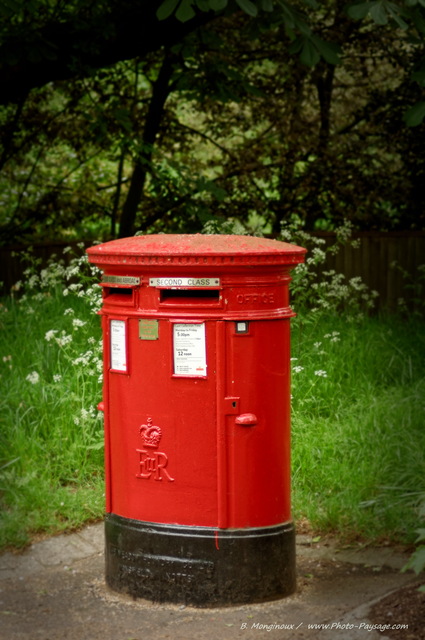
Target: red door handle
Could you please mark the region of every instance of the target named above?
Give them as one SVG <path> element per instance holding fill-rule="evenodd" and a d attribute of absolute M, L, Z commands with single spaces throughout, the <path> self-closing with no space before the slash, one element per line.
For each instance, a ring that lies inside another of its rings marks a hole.
<path fill-rule="evenodd" d="M 251 413 L 244 413 L 246 414 L 241 414 L 235 418 L 235 424 L 243 426 L 255 426 L 258 422 L 258 420 L 255 414 Z"/>

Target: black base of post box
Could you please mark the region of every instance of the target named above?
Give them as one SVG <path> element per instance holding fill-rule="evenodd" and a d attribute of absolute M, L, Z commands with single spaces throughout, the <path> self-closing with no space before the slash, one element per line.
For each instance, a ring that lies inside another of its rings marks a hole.
<path fill-rule="evenodd" d="M 108 514 L 105 521 L 106 547 L 106 582 L 114 590 L 156 602 L 180 603 L 200 607 L 210 607 L 252 603 L 281 598 L 294 592 L 296 587 L 295 566 L 295 533 L 293 523 L 287 523 L 269 527 L 242 529 L 217 529 L 205 527 L 170 525 L 144 522 Z"/>

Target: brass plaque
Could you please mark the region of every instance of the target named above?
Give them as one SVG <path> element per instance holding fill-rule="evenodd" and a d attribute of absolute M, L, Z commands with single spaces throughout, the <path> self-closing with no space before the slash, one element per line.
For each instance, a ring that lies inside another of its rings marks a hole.
<path fill-rule="evenodd" d="M 144 340 L 158 340 L 158 320 L 150 320 L 144 319 L 139 321 L 139 339 Z"/>
<path fill-rule="evenodd" d="M 103 274 L 102 277 L 102 284 L 108 284 L 112 286 L 129 285 L 133 286 L 134 285 L 140 285 L 140 277 L 127 276 L 123 276 L 107 275 Z"/>

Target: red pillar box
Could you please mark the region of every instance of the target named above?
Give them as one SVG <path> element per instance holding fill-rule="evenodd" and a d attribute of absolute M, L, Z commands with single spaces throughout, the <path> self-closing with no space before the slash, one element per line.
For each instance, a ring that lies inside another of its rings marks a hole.
<path fill-rule="evenodd" d="M 205 606 L 253 602 L 287 595 L 295 590 L 295 544 L 290 503 L 290 342 L 289 271 L 304 259 L 305 249 L 277 241 L 246 236 L 204 235 L 147 235 L 112 241 L 88 249 L 89 260 L 103 270 L 104 399 L 106 446 L 106 576 L 110 587 L 137 597 Z"/>

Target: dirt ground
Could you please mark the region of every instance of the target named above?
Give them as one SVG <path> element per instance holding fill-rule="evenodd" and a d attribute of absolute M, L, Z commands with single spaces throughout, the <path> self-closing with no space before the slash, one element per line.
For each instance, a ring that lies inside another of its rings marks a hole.
<path fill-rule="evenodd" d="M 369 619 L 376 624 L 387 624 L 392 625 L 395 620 L 408 625 L 408 629 L 398 630 L 388 629 L 385 634 L 391 639 L 416 640 L 425 640 L 425 592 L 418 592 L 418 587 L 425 583 L 425 576 L 424 580 L 398 590 L 384 598 L 374 605 L 369 614 Z"/>

